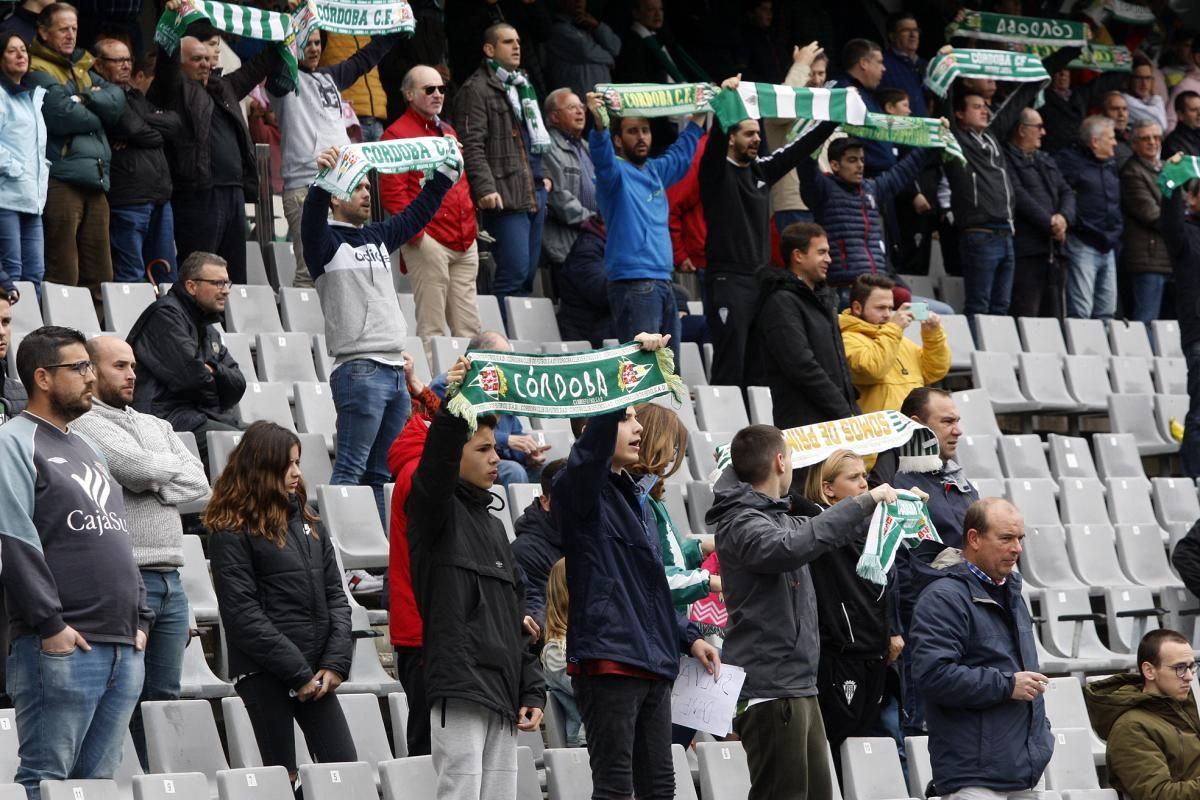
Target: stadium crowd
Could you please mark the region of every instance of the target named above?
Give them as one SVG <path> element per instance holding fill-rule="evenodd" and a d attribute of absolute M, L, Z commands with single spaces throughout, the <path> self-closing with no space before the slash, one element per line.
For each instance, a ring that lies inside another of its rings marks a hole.
<path fill-rule="evenodd" d="M 40 800 L 41 781 L 113 777 L 129 730 L 140 762 L 150 767 L 140 701 L 177 700 L 193 622 L 181 579 L 185 530 L 204 533 L 232 685 L 245 705 L 263 762 L 298 776 L 293 719 L 317 762 L 356 761 L 354 737 L 336 697 L 354 658 L 353 598 L 383 595 L 396 677 L 407 696 L 407 754 L 432 756 L 439 798 L 516 798 L 518 732 L 539 732 L 549 701 L 562 710 L 569 744 L 588 748 L 594 799 L 676 797 L 672 744 L 691 745 L 698 732 L 672 724 L 671 689 L 685 655 L 717 677 L 724 661 L 747 672 L 729 739 L 744 747 L 752 798 L 829 798 L 845 780 L 844 741 L 884 736 L 905 759 L 905 737 L 929 737 L 930 795 L 965 800 L 1034 799 L 1054 751 L 1037 636 L 1018 565 L 1027 531 L 1020 505 L 981 493 L 958 457 L 966 426 L 946 379 L 957 343 L 944 324 L 952 314 L 1178 322 L 1191 399 L 1180 449 L 1184 477 L 1200 476 L 1200 177 L 1163 196 L 1163 164 L 1200 154 L 1200 38 L 1165 3 L 1131 4 L 1149 19 L 1020 0 L 984 2 L 984 12 L 1067 18 L 1086 27 L 1088 43 L 1130 47 L 1125 69 L 1089 70 L 1076 43 L 1037 51 L 1048 81 L 960 78 L 940 97 L 926 74 L 931 57 L 1003 44 L 945 31 L 979 3 L 817 3 L 776 0 L 412 0 L 415 34 L 366 36 L 312 30 L 292 71 L 279 48 L 199 19 L 171 50 L 151 43 L 158 14 L 190 11 L 189 3 L 23 1 L 0 24 L 0 502 L 6 691 L 21 742 L 15 781 Z M 598 349 L 615 339 L 683 362 L 682 342 L 710 345 L 713 386 L 769 389 L 773 417 L 731 432 L 728 466 L 712 476 L 705 535 L 692 535 L 665 493 L 701 442 L 678 407 L 648 403 L 570 419 L 571 449 L 558 459 L 520 416 L 452 414 L 477 351 L 517 350 L 504 331 L 486 329 L 479 296 L 493 295 L 510 334 L 528 296 L 552 296 L 562 337 Z M 294 284 L 319 298 L 335 423 L 330 486 L 368 486 L 391 543 L 386 571 L 343 570 L 301 471 L 301 439 L 287 426 L 243 419 L 238 404 L 260 384 L 223 338 L 229 294 L 253 280 L 247 255 L 274 232 L 249 229 L 246 207 L 278 197 L 296 266 Z M 1136 641 L 1136 670 L 1086 686 L 1092 727 L 1107 742 L 1106 779 L 1133 800 L 1200 796 L 1200 723 L 1190 685 L 1197 666 L 1189 638 L 1164 628 Z M 645 118 L 613 108 L 601 85 L 700 83 L 734 93 L 749 83 L 854 91 L 870 113 L 933 118 L 958 141 L 963 156 L 842 133 L 836 121 L 722 120 L 710 113 Z M 937 439 L 937 462 L 918 468 L 893 451 L 841 450 L 797 470 L 785 430 L 883 411 L 920 423 Z M 353 143 L 448 137 L 456 154 L 427 171 L 364 177 L 343 197 L 321 182 Z M 883 587 L 855 571 L 876 507 L 896 505 L 900 492 L 920 499 L 941 540 L 902 550 Z M 87 288 L 98 319 L 11 333 L 13 314 L 61 286 Z M 160 292 L 126 331 L 87 337 L 103 314 L 103 286 L 152 282 Z M 495 513 L 493 487 L 541 486 L 508 535 Z M 962 302 L 920 295 L 905 280 L 935 270 L 963 280 Z M 424 381 L 416 367 L 446 335 L 470 340 L 464 354 Z M 1188 587 L 1200 587 L 1199 529 L 1180 543 L 1175 564 Z M 406 321 L 394 270 L 408 274 L 415 330 Z M 236 447 L 218 457 L 212 441 L 239 432 Z"/>

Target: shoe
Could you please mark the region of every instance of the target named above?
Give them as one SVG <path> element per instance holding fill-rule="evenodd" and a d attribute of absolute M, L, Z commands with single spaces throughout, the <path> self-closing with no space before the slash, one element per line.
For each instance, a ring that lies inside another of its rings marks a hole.
<path fill-rule="evenodd" d="M 383 578 L 380 576 L 375 576 L 364 570 L 352 570 L 347 572 L 348 578 L 347 584 L 351 592 L 356 593 L 371 593 L 380 592 L 383 587 Z"/>

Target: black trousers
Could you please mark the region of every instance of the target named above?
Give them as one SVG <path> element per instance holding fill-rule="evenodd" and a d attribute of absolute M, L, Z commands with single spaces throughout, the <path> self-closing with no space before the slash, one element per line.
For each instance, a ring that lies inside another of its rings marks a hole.
<path fill-rule="evenodd" d="M 1010 314 L 1015 317 L 1063 317 L 1062 300 L 1061 266 L 1051 262 L 1048 254 L 1043 255 L 1023 256 L 1015 258 L 1014 280 L 1010 308 Z"/>
<path fill-rule="evenodd" d="M 818 697 L 827 738 L 835 756 L 835 763 L 839 760 L 840 748 L 843 741 L 849 737 L 875 735 L 887 681 L 887 664 L 884 658 L 847 657 L 822 651 L 818 667 Z"/>
<path fill-rule="evenodd" d="M 214 253 L 227 260 L 229 279 L 235 284 L 245 284 L 247 279 L 246 252 L 247 237 L 244 193 L 241 187 L 216 187 L 207 191 L 175 193 L 172 198 L 172 209 L 174 216 L 177 263 L 181 263 L 191 253 L 197 251 Z"/>
<path fill-rule="evenodd" d="M 672 682 L 613 675 L 593 675 L 579 674 L 572 677 L 572 685 L 587 735 L 587 745 L 593 781 L 592 800 L 628 800 L 636 795 L 639 800 L 674 800 L 675 784 L 672 757 L 671 694 Z"/>
<path fill-rule="evenodd" d="M 710 383 L 719 386 L 745 386 L 744 363 L 750 333 L 756 313 L 757 287 L 752 274 L 715 271 L 710 265 L 705 271 L 704 303 L 707 326 L 714 349 Z"/>
<path fill-rule="evenodd" d="M 409 756 L 429 755 L 431 751 L 431 734 L 430 711 L 427 699 L 423 676 L 423 658 L 422 647 L 394 647 L 394 660 L 396 675 L 403 687 L 409 706 L 406 735 Z"/>
<path fill-rule="evenodd" d="M 264 766 L 284 766 L 292 775 L 297 771 L 293 719 L 303 731 L 313 760 L 320 763 L 357 761 L 357 755 L 348 726 L 340 706 L 333 694 L 327 694 L 321 700 L 302 702 L 289 695 L 289 687 L 273 675 L 266 673 L 257 673 L 237 681 L 235 688 L 244 703 L 252 724 Z"/>

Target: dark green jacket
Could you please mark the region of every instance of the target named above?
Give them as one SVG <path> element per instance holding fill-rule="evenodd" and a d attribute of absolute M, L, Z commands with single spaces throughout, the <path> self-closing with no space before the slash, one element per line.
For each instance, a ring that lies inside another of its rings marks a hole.
<path fill-rule="evenodd" d="M 80 187 L 108 191 L 110 183 L 111 150 L 104 127 L 118 124 L 125 105 L 125 96 L 121 88 L 105 81 L 89 69 L 93 60 L 91 54 L 78 48 L 69 59 L 49 49 L 38 39 L 31 44 L 31 68 L 26 80 L 31 86 L 43 86 L 47 92 L 42 110 L 48 133 L 47 152 L 51 178 Z"/>

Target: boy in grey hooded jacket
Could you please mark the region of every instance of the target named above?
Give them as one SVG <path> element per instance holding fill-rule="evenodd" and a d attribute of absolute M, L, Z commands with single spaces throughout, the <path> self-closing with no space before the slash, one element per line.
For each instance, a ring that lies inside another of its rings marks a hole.
<path fill-rule="evenodd" d="M 815 518 L 791 517 L 788 493 L 792 480 L 791 451 L 781 432 L 773 426 L 753 425 L 738 431 L 731 444 L 732 462 L 715 484 L 715 502 L 705 518 L 714 534 L 729 618 L 722 658 L 747 671 L 734 727 L 746 751 L 751 778 L 750 800 L 799 800 L 828 797 L 833 789 L 826 754 L 827 743 L 819 709 L 817 679 L 819 639 L 816 599 L 807 565 L 816 558 L 853 540 L 880 501 L 895 501 L 895 491 L 886 483 L 862 495 L 841 501 Z"/>

